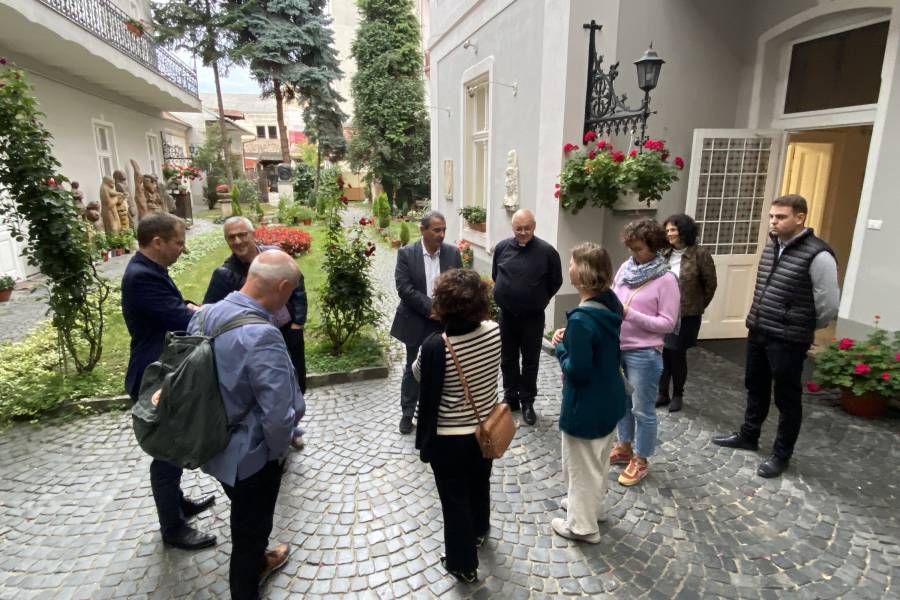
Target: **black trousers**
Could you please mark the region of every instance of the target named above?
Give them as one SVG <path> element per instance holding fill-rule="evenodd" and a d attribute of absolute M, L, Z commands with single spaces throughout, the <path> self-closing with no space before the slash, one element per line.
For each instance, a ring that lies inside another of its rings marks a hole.
<path fill-rule="evenodd" d="M 522 403 L 533 403 L 537 394 L 537 378 L 544 326 L 544 314 L 516 315 L 501 310 L 500 330 L 501 336 L 501 370 L 503 379 L 504 401 L 515 407 Z"/>
<path fill-rule="evenodd" d="M 773 453 L 781 459 L 790 459 L 800 431 L 802 418 L 802 374 L 809 344 L 789 343 L 769 337 L 763 334 L 751 332 L 748 338 L 745 377 L 745 384 L 747 391 L 747 403 L 744 422 L 740 433 L 746 440 L 757 441 L 769 411 L 773 386 L 776 406 L 780 412 Z"/>
<path fill-rule="evenodd" d="M 232 542 L 232 551 L 230 559 L 229 580 L 232 600 L 257 600 L 259 596 L 259 578 L 265 564 L 265 554 L 273 524 L 274 510 L 282 476 L 282 465 L 277 461 L 270 461 L 258 472 L 243 480 L 236 481 L 233 487 L 222 482 L 222 487 L 231 501 L 231 515 L 230 519 Z"/>
<path fill-rule="evenodd" d="M 661 375 L 659 387 L 659 395 L 668 396 L 671 382 L 674 396 L 683 396 L 684 388 L 688 372 L 687 357 L 687 350 L 695 345 L 701 322 L 701 316 L 682 315 L 680 321 L 680 329 L 678 334 L 670 334 L 666 336 L 663 352 L 663 371 Z"/>
<path fill-rule="evenodd" d="M 304 329 L 292 329 L 290 323 L 281 328 L 281 332 L 283 336 L 289 355 L 297 376 L 299 386 L 302 393 L 306 394 L 306 376 Z"/>
<path fill-rule="evenodd" d="M 490 478 L 492 461 L 483 458 L 474 434 L 466 435 L 438 435 L 434 438 L 431 464 L 442 507 L 444 526 L 445 552 L 448 569 L 465 572 L 474 571 L 478 565 L 475 536 L 486 535 L 490 527 Z"/>

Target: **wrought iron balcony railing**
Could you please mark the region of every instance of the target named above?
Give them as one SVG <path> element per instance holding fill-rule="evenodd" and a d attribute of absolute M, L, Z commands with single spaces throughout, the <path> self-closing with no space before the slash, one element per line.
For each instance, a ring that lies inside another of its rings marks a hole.
<path fill-rule="evenodd" d="M 166 49 L 154 43 L 148 35 L 135 35 L 126 28 L 126 21 L 130 17 L 108 0 L 37 0 L 78 25 L 98 38 L 153 71 L 180 88 L 196 97 L 198 93 L 197 77 L 194 71 Z"/>

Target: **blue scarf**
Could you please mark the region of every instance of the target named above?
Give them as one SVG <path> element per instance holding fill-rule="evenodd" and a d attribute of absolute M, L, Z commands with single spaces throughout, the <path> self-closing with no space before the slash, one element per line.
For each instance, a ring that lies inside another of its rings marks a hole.
<path fill-rule="evenodd" d="M 648 281 L 659 277 L 670 271 L 670 267 L 667 261 L 658 253 L 655 257 L 646 263 L 640 264 L 636 263 L 633 257 L 629 257 L 624 266 L 624 270 L 620 279 L 620 282 L 631 288 L 637 287 Z"/>

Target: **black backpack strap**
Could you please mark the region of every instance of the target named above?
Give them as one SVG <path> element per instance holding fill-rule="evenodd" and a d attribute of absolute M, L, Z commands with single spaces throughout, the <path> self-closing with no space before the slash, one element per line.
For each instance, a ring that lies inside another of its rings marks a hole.
<path fill-rule="evenodd" d="M 228 331 L 238 328 L 245 325 L 254 324 L 273 324 L 270 320 L 259 315 L 251 314 L 243 314 L 235 317 L 227 321 L 218 327 L 209 337 L 213 339 Z M 201 317 L 201 322 L 198 324 L 202 333 L 203 322 Z"/>

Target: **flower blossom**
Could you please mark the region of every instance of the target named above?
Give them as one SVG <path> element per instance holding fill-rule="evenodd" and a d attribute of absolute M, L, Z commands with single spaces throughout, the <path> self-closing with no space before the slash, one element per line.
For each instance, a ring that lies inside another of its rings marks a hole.
<path fill-rule="evenodd" d="M 886 381 L 890 380 L 891 377 L 889 372 L 883 372 L 880 377 L 881 377 L 881 379 Z"/>
<path fill-rule="evenodd" d="M 636 149 L 632 149 L 629 153 L 629 157 L 634 158 L 637 156 L 637 151 Z"/>
<path fill-rule="evenodd" d="M 623 162 L 625 158 L 625 156 L 623 152 L 619 151 L 614 151 L 611 155 L 612 159 L 616 162 Z"/>
<path fill-rule="evenodd" d="M 596 151 L 592 150 L 588 153 L 588 158 L 590 159 L 594 159 L 597 155 Z"/>
<path fill-rule="evenodd" d="M 814 393 L 821 391 L 821 387 L 818 384 L 813 381 L 809 381 L 806 383 L 806 387 L 809 392 Z"/>
<path fill-rule="evenodd" d="M 859 363 L 855 365 L 854 372 L 857 375 L 863 375 L 867 374 L 871 372 L 871 367 L 864 363 Z"/>
<path fill-rule="evenodd" d="M 838 345 L 838 350 L 847 350 L 853 348 L 854 344 L 854 340 L 850 338 L 842 338 Z"/>
<path fill-rule="evenodd" d="M 683 158 L 679 156 L 674 157 L 674 164 L 679 170 L 683 169 L 685 164 Z"/>
<path fill-rule="evenodd" d="M 593 131 L 589 131 L 584 134 L 583 139 L 584 144 L 587 145 L 587 144 L 596 140 L 597 136 L 595 132 Z"/>
<path fill-rule="evenodd" d="M 570 143 L 566 143 L 563 147 L 563 152 L 568 153 L 570 152 L 578 149 L 578 146 L 575 145 Z"/>
<path fill-rule="evenodd" d="M 607 147 L 608 143 L 604 140 L 600 140 L 597 144 L 597 149 L 602 150 Z"/>

